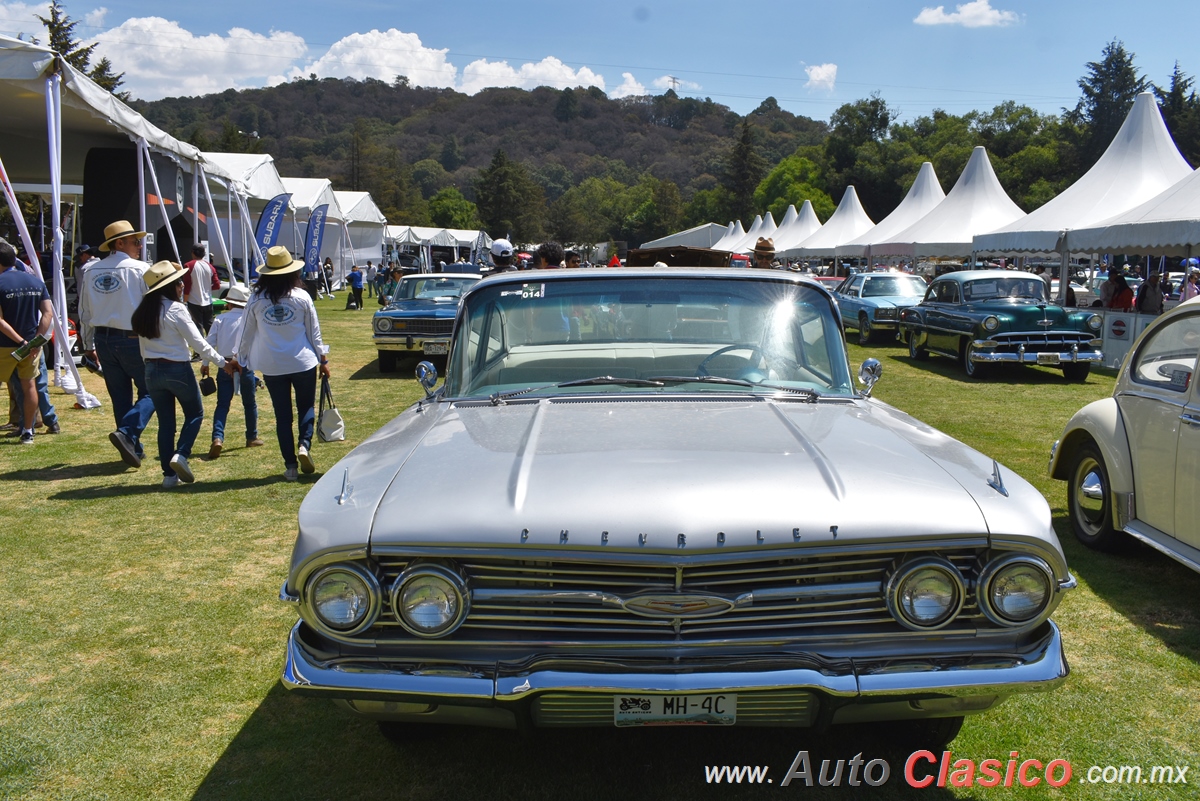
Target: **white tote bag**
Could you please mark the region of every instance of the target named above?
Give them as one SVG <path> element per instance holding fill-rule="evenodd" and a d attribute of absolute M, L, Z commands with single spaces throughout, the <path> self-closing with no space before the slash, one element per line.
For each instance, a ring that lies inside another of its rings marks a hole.
<path fill-rule="evenodd" d="M 332 395 L 328 378 L 323 376 L 321 380 L 321 393 L 318 418 L 318 435 L 321 440 L 326 442 L 345 441 L 345 426 L 344 421 L 336 406 Z"/>

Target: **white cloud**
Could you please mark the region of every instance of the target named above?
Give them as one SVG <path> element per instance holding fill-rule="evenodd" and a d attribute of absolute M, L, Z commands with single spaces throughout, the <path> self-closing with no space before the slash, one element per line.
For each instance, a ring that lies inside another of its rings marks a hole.
<path fill-rule="evenodd" d="M 622 72 L 623 82 L 608 93 L 609 97 L 615 99 L 630 96 L 642 96 L 647 94 L 646 87 L 635 79 L 632 73 L 628 72 Z"/>
<path fill-rule="evenodd" d="M 804 87 L 811 89 L 817 89 L 832 92 L 835 88 L 838 66 L 832 63 L 825 63 L 818 65 L 812 65 L 804 67 L 808 80 Z"/>
<path fill-rule="evenodd" d="M 266 35 L 239 28 L 231 29 L 226 36 L 215 34 L 198 36 L 180 27 L 178 23 L 158 17 L 128 19 L 120 25 L 97 35 L 91 41 L 97 43 L 93 61 L 107 55 L 115 71 L 125 73 L 123 89 L 141 99 L 155 99 L 167 96 L 196 95 L 236 88 L 263 86 L 268 77 L 279 73 L 305 54 L 307 49 L 302 38 L 290 32 L 272 31 Z"/>
<path fill-rule="evenodd" d="M 83 25 L 88 27 L 95 28 L 103 27 L 106 18 L 109 11 L 106 7 L 101 7 L 85 14 L 83 18 Z"/>
<path fill-rule="evenodd" d="M 540 62 L 522 64 L 519 69 L 512 68 L 506 61 L 492 62 L 482 59 L 470 63 L 464 68 L 459 90 L 468 94 L 474 94 L 488 87 L 515 87 L 529 89 L 539 86 L 549 86 L 557 88 L 598 86 L 602 91 L 605 87 L 605 79 L 585 66 L 575 71 L 555 57 L 546 57 Z"/>
<path fill-rule="evenodd" d="M 48 16 L 48 3 L 18 3 L 0 3 L 0 29 L 7 35 L 15 38 L 20 33 L 26 41 L 36 37 L 43 45 L 48 41 L 48 35 L 45 28 L 38 19 L 38 15 Z"/>
<path fill-rule="evenodd" d="M 947 13 L 944 6 L 924 7 L 913 21 L 919 25 L 959 25 L 969 28 L 1006 26 L 1018 23 L 1020 19 L 1016 12 L 995 9 L 990 6 L 990 0 L 972 0 L 972 2 L 956 6 L 955 12 Z"/>
<path fill-rule="evenodd" d="M 413 86 L 446 88 L 455 86 L 458 69 L 446 60 L 447 50 L 424 47 L 418 35 L 393 29 L 385 31 L 373 30 L 366 33 L 354 33 L 335 42 L 324 55 L 304 66 L 292 70 L 291 77 L 306 77 L 312 73 L 320 77 L 350 78 L 361 79 L 371 77 L 390 83 L 398 75 L 406 75 Z"/>
<path fill-rule="evenodd" d="M 652 83 L 654 87 L 665 90 L 670 88 L 674 88 L 677 90 L 696 91 L 702 88 L 700 84 L 676 78 L 673 76 L 665 75 L 655 79 Z"/>

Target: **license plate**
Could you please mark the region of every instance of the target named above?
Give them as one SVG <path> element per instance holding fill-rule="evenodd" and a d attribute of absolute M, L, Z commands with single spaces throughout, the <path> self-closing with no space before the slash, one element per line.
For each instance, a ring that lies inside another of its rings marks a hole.
<path fill-rule="evenodd" d="M 431 342 L 423 344 L 423 352 L 427 355 L 446 355 L 448 352 L 448 344 L 446 343 Z"/>
<path fill-rule="evenodd" d="M 1037 353 L 1037 364 L 1052 365 L 1058 365 L 1060 362 L 1059 354 L 1055 353 Z"/>
<path fill-rule="evenodd" d="M 613 700 L 614 722 L 617 727 L 667 725 L 732 725 L 736 722 L 737 694 L 722 693 L 701 695 L 652 695 L 648 694 L 617 696 Z"/>

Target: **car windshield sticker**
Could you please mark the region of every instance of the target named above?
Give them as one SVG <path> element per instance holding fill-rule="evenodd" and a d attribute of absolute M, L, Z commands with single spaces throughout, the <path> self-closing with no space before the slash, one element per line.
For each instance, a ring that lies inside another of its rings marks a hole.
<path fill-rule="evenodd" d="M 503 290 L 499 293 L 503 297 L 520 296 L 523 300 L 532 299 L 540 299 L 545 297 L 545 283 L 533 283 L 531 284 L 522 284 L 520 289 Z"/>

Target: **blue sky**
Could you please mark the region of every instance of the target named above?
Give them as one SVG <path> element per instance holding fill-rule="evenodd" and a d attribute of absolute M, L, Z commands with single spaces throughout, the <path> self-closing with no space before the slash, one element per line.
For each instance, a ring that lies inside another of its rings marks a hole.
<path fill-rule="evenodd" d="M 959 114 L 1011 99 L 1050 114 L 1077 103 L 1085 62 L 1097 60 L 1106 42 L 1121 38 L 1148 79 L 1165 84 L 1176 60 L 1188 75 L 1200 73 L 1196 4 L 1166 0 L 1150 2 L 983 0 L 943 4 L 914 0 L 843 0 L 737 3 L 702 0 L 610 0 L 604 3 L 442 1 L 231 2 L 223 0 L 186 4 L 123 0 L 95 4 L 68 0 L 65 11 L 80 23 L 77 33 L 126 73 L 126 89 L 143 99 L 261 86 L 302 76 L 390 78 L 404 72 L 415 85 L 452 87 L 469 93 L 492 85 L 598 85 L 611 95 L 661 93 L 674 76 L 679 94 L 708 97 L 745 114 L 770 95 L 792 112 L 824 120 L 839 106 L 878 91 L 906 120 L 939 108 Z M 0 33 L 45 36 L 33 16 L 40 4 L 0 2 Z"/>

